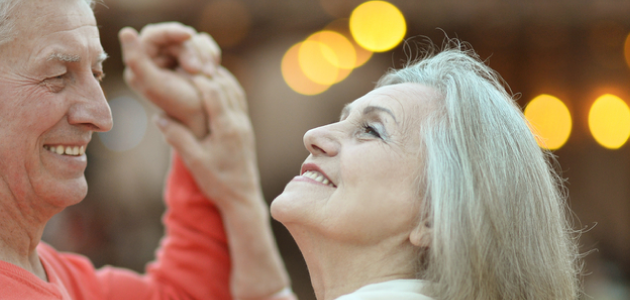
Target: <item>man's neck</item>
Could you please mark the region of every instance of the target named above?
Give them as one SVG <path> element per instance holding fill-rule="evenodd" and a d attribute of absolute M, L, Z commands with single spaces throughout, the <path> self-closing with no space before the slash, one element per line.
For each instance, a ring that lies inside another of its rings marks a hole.
<path fill-rule="evenodd" d="M 37 254 L 36 248 L 40 241 L 47 221 L 52 215 L 43 215 L 40 210 L 34 206 L 26 205 L 17 201 L 11 194 L 4 191 L 0 191 L 0 233 L 0 260 L 13 264 L 30 272 L 42 279 L 47 280 L 46 274 Z"/>

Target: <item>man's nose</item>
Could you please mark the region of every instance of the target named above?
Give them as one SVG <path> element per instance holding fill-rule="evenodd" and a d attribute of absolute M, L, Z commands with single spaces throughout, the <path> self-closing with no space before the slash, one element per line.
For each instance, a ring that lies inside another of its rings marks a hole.
<path fill-rule="evenodd" d="M 99 82 L 93 76 L 91 80 L 87 80 L 82 84 L 76 87 L 75 95 L 76 99 L 70 99 L 73 103 L 68 113 L 68 120 L 71 125 L 83 125 L 89 128 L 90 131 L 105 132 L 111 130 L 113 123 L 111 111 Z"/>

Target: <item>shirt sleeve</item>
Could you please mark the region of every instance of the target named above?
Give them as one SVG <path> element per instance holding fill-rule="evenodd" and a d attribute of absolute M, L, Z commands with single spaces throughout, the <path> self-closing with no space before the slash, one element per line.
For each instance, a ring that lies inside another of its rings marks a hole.
<path fill-rule="evenodd" d="M 106 267 L 98 271 L 97 276 L 101 282 L 106 299 L 126 300 L 137 299 L 155 300 L 162 299 L 192 299 L 231 300 L 229 280 L 230 276 L 230 261 L 227 241 L 220 213 L 198 188 L 192 176 L 178 155 L 174 153 L 170 172 L 166 183 L 165 196 L 167 210 L 163 218 L 165 229 L 165 235 L 157 252 L 157 259 L 148 265 L 146 275 L 140 275 L 128 270 Z"/>

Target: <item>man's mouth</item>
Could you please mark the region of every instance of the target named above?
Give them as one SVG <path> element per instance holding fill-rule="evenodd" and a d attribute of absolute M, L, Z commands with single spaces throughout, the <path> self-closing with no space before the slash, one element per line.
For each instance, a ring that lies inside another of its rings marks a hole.
<path fill-rule="evenodd" d="M 83 146 L 73 146 L 53 145 L 44 145 L 43 148 L 49 151 L 60 155 L 77 156 L 82 156 L 85 152 L 85 147 Z"/>
<path fill-rule="evenodd" d="M 309 170 L 302 174 L 302 176 L 309 178 L 326 185 L 336 188 L 336 186 L 331 182 L 321 173 L 317 171 L 313 170 Z"/>

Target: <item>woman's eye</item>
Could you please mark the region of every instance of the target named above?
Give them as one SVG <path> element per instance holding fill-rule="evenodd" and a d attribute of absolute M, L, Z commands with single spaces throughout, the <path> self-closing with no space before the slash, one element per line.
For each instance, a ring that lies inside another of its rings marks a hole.
<path fill-rule="evenodd" d="M 379 134 L 372 126 L 368 125 L 364 125 L 364 133 L 366 133 L 374 136 L 378 138 L 381 138 L 380 132 Z"/>

